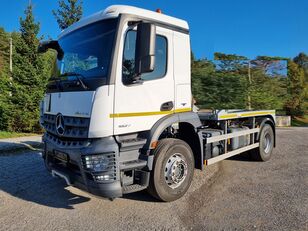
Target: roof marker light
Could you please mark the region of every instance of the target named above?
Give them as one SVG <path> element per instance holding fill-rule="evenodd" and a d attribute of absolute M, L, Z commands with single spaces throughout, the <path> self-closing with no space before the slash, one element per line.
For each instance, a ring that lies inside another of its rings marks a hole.
<path fill-rule="evenodd" d="M 156 12 L 162 14 L 162 10 L 158 8 L 157 10 L 156 8 Z"/>

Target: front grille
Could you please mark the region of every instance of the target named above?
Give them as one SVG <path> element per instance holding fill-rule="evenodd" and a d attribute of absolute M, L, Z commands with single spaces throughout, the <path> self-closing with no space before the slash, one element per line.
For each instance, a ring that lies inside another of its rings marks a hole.
<path fill-rule="evenodd" d="M 57 136 L 55 136 L 49 133 L 45 133 L 44 137 L 44 141 L 45 140 L 56 145 L 61 148 L 80 148 L 85 147 L 90 145 L 90 140 L 84 139 L 80 140 L 66 139 L 61 138 Z"/>
<path fill-rule="evenodd" d="M 90 120 L 89 118 L 73 117 L 67 116 L 63 116 L 64 120 L 64 134 L 60 136 L 62 137 L 73 138 L 87 138 L 88 136 L 88 132 L 89 128 Z M 56 130 L 56 115 L 54 115 L 44 114 L 43 121 L 43 125 L 46 131 L 57 136 L 59 135 Z"/>

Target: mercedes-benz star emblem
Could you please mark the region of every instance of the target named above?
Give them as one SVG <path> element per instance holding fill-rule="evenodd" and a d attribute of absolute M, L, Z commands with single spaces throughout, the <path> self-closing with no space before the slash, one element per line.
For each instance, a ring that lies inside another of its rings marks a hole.
<path fill-rule="evenodd" d="M 60 134 L 60 136 L 64 135 L 65 131 L 64 118 L 62 114 L 58 114 L 56 117 L 56 130 L 59 136 Z"/>

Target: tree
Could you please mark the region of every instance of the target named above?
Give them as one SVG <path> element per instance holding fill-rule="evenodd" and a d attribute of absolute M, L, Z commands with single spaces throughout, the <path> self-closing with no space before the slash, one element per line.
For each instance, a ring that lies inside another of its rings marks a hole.
<path fill-rule="evenodd" d="M 217 60 L 248 60 L 248 58 L 244 56 L 240 56 L 235 54 L 227 54 L 219 52 L 215 52 L 214 55 L 214 59 Z"/>
<path fill-rule="evenodd" d="M 257 58 L 256 59 L 251 61 L 251 64 L 256 68 L 260 68 L 268 75 L 272 77 L 286 75 L 286 73 L 288 58 L 276 56 L 257 56 Z"/>
<path fill-rule="evenodd" d="M 231 109 L 245 108 L 247 106 L 256 109 L 283 109 L 288 94 L 286 90 L 288 82 L 285 76 L 286 64 L 285 58 L 275 57 L 260 56 L 255 60 L 248 60 L 246 57 L 234 54 L 230 55 L 221 53 L 215 53 L 215 61 L 201 60 L 192 59 L 192 90 L 194 95 L 197 100 L 197 104 L 202 108 Z"/>
<path fill-rule="evenodd" d="M 245 92 L 246 77 L 234 72 L 221 71 L 220 68 L 216 69 L 216 65 L 212 62 L 205 59 L 199 60 L 193 60 L 192 67 L 192 91 L 195 98 L 199 107 L 204 108 L 211 108 L 220 109 L 224 108 L 229 109 L 241 108 L 245 107 L 245 97 L 243 97 L 243 93 L 245 96 Z"/>
<path fill-rule="evenodd" d="M 304 97 L 303 108 L 306 114 L 308 111 L 308 55 L 302 52 L 293 59 L 293 60 L 296 64 L 304 70 L 305 80 L 304 93 Z"/>
<path fill-rule="evenodd" d="M 9 62 L 9 37 L 8 33 L 5 32 L 3 28 L 0 28 L 0 72 L 4 70 Z"/>
<path fill-rule="evenodd" d="M 205 60 L 198 60 L 192 59 L 192 67 L 191 71 L 192 85 L 192 90 L 193 96 L 199 106 L 204 107 L 209 107 L 208 104 L 208 97 L 207 93 L 204 88 L 204 87 L 210 85 L 209 80 L 214 72 L 215 72 L 215 68 L 213 64 L 209 61 Z M 207 83 L 207 85 L 204 84 Z"/>
<path fill-rule="evenodd" d="M 308 55 L 306 55 L 306 54 L 302 52 L 300 53 L 292 60 L 302 68 L 307 68 L 308 70 Z"/>
<path fill-rule="evenodd" d="M 284 60 L 288 61 L 288 58 L 283 57 L 279 56 L 258 56 L 257 55 L 256 60 L 272 61 L 277 61 Z"/>
<path fill-rule="evenodd" d="M 282 77 L 278 75 L 274 76 L 270 73 L 269 73 L 261 67 L 254 64 L 251 68 L 251 82 L 250 91 L 251 101 L 251 105 L 253 109 L 275 109 L 282 110 L 284 105 L 285 99 L 287 96 L 286 86 L 287 86 L 287 77 Z"/>
<path fill-rule="evenodd" d="M 237 74 L 246 74 L 247 76 L 248 64 L 248 58 L 244 56 L 240 56 L 235 54 L 226 54 L 218 52 L 215 52 L 214 55 L 215 64 L 216 64 L 218 68 L 217 71 L 224 72 L 232 73 Z"/>
<path fill-rule="evenodd" d="M 288 78 L 289 82 L 288 89 L 289 97 L 285 104 L 285 108 L 287 113 L 290 115 L 300 115 L 304 113 L 304 104 L 303 106 L 304 100 L 304 73 L 303 69 L 299 67 L 296 63 L 291 60 L 289 60 L 288 65 Z"/>
<path fill-rule="evenodd" d="M 7 129 L 10 116 L 10 97 L 11 79 L 10 81 L 11 74 L 9 71 L 9 42 L 10 34 L 6 32 L 5 32 L 3 28 L 0 28 L 0 130 L 5 130 Z"/>
<path fill-rule="evenodd" d="M 39 43 L 38 35 L 40 27 L 38 23 L 34 20 L 32 5 L 29 5 L 24 12 L 26 17 L 20 19 L 20 33 L 12 33 L 12 37 L 14 42 L 13 57 L 13 79 L 11 89 L 12 96 L 10 98 L 10 117 L 7 130 L 28 132 L 32 132 L 40 130 L 39 122 L 39 105 L 40 101 L 43 97 L 46 85 L 50 75 L 50 69 L 51 57 L 49 54 L 45 55 L 41 55 L 37 54 L 37 47 Z"/>
<path fill-rule="evenodd" d="M 60 29 L 63 30 L 65 29 L 74 23 L 80 20 L 82 16 L 83 11 L 82 4 L 82 0 L 59 0 L 59 9 L 57 10 L 52 10 L 52 12 L 56 19 Z"/>
<path fill-rule="evenodd" d="M 37 35 L 38 35 L 40 28 L 40 23 L 36 23 L 34 19 L 33 10 L 33 6 L 31 5 L 29 5 L 24 12 L 25 13 L 25 17 L 24 19 L 20 17 L 20 28 L 21 36 L 26 45 L 29 50 L 28 52 L 35 53 L 32 51 L 36 51 L 36 50 L 38 43 Z"/>
<path fill-rule="evenodd" d="M 256 59 L 250 61 L 251 77 L 251 95 L 252 107 L 255 109 L 270 109 L 283 110 L 283 107 L 288 94 L 287 93 L 287 84 L 288 84 L 286 76 L 287 74 L 287 59 L 283 57 L 273 56 L 275 57 L 267 56 L 257 56 Z"/>

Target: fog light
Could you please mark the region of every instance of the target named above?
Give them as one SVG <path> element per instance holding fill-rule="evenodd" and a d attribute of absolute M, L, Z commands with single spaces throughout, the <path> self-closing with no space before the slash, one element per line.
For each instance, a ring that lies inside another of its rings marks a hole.
<path fill-rule="evenodd" d="M 103 175 L 99 176 L 95 176 L 96 180 L 101 181 L 107 181 L 111 179 L 111 176 L 109 175 Z"/>

